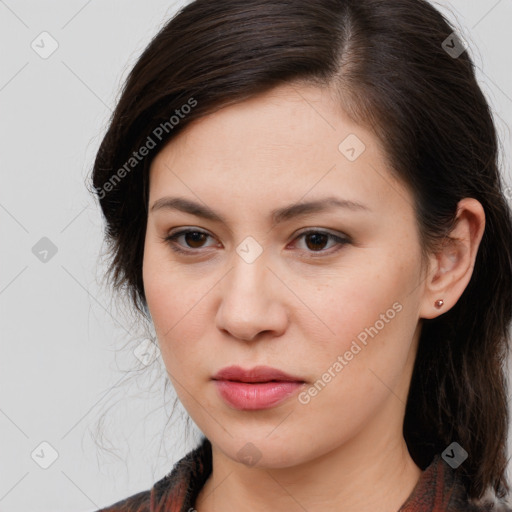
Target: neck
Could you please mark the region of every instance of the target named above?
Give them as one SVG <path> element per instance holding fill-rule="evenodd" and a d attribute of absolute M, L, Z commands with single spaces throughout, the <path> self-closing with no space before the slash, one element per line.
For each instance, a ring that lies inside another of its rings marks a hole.
<path fill-rule="evenodd" d="M 410 457 L 403 436 L 393 443 L 389 433 L 379 436 L 371 435 L 372 448 L 368 449 L 370 439 L 365 435 L 303 464 L 285 468 L 266 468 L 248 467 L 227 457 L 212 445 L 212 472 L 196 500 L 195 509 L 199 512 L 212 512 L 220 510 L 224 512 L 266 512 L 270 510 L 277 512 L 328 512 L 332 511 L 357 512 L 368 510 L 379 512 L 397 511 L 409 496 L 421 475 L 421 470 Z"/>

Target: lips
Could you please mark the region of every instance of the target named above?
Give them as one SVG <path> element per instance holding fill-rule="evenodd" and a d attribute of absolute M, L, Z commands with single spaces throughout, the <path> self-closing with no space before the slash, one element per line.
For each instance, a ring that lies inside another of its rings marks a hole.
<path fill-rule="evenodd" d="M 280 370 L 267 366 L 257 366 L 251 369 L 244 369 L 239 366 L 230 366 L 222 369 L 214 375 L 213 380 L 217 380 L 232 381 L 248 383 L 262 383 L 275 381 L 276 382 L 295 382 L 304 383 L 303 379 L 299 377 L 290 375 Z"/>
<path fill-rule="evenodd" d="M 288 399 L 305 386 L 305 382 L 302 378 L 288 374 L 280 370 L 266 366 L 258 366 L 247 370 L 237 366 L 230 366 L 219 371 L 212 379 L 219 394 L 226 404 L 233 408 L 246 411 L 255 411 L 274 407 Z"/>

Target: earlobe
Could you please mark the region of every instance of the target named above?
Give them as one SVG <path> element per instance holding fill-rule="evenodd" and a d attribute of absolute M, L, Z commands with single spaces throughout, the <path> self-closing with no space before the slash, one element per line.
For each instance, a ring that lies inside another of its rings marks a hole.
<path fill-rule="evenodd" d="M 430 262 L 430 271 L 425 279 L 424 292 L 419 314 L 420 318 L 432 319 L 449 310 L 457 302 L 469 283 L 472 275 L 480 242 L 482 238 L 485 226 L 485 214 L 481 203 L 473 198 L 465 198 L 459 202 L 455 224 L 454 228 L 448 235 L 441 247 L 436 253 L 431 255 Z"/>

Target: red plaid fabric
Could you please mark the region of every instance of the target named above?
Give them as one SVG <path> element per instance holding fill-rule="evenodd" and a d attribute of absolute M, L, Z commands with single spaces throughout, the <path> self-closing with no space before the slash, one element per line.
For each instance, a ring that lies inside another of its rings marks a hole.
<path fill-rule="evenodd" d="M 210 475 L 212 469 L 211 452 L 211 445 L 205 437 L 201 444 L 176 463 L 171 472 L 153 486 L 151 490 L 143 491 L 96 512 L 195 512 L 194 504 L 199 492 Z M 417 484 L 408 498 L 397 512 L 512 512 L 512 509 L 502 505 L 484 505 L 478 506 L 470 502 L 464 488 L 453 469 L 443 461 L 440 455 L 436 455 L 431 463 L 423 472 Z"/>

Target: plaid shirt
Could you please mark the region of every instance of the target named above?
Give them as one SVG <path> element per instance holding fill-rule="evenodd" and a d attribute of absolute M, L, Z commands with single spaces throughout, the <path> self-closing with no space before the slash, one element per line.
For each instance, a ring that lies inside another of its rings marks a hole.
<path fill-rule="evenodd" d="M 176 463 L 171 472 L 157 483 L 149 490 L 138 493 L 96 512 L 195 512 L 194 504 L 201 489 L 211 473 L 212 468 L 211 451 L 211 445 L 205 437 L 201 444 Z M 423 472 L 418 482 L 410 495 L 397 512 L 512 512 L 510 508 L 503 505 L 492 505 L 478 506 L 470 502 L 464 488 L 453 469 L 444 462 L 440 455 L 436 455 L 431 463 Z"/>

